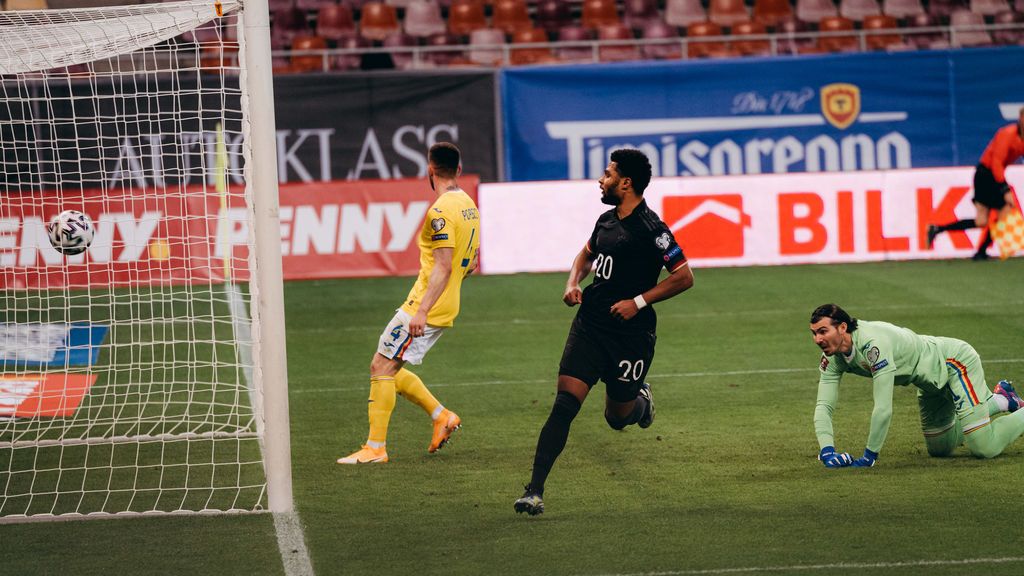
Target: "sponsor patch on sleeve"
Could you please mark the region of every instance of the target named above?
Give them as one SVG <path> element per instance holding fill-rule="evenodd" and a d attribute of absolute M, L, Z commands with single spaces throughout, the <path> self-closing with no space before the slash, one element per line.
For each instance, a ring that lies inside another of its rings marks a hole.
<path fill-rule="evenodd" d="M 888 366 L 888 362 L 887 359 L 884 359 L 872 365 L 871 370 L 872 372 L 876 372 Z"/>
<path fill-rule="evenodd" d="M 448 234 L 435 234 L 431 236 L 431 240 L 434 241 L 446 240 L 449 238 Z"/>
<path fill-rule="evenodd" d="M 828 367 L 830 362 L 828 357 L 823 355 L 821 359 L 820 365 L 820 369 L 821 371 L 825 371 Z"/>

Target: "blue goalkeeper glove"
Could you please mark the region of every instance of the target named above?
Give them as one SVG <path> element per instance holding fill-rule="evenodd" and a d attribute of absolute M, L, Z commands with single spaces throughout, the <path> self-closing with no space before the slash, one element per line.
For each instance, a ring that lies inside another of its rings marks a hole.
<path fill-rule="evenodd" d="M 857 467 L 873 467 L 879 454 L 868 449 L 865 449 L 863 456 L 853 461 L 852 466 Z"/>
<path fill-rule="evenodd" d="M 836 453 L 833 446 L 827 446 L 822 448 L 818 457 L 827 468 L 836 468 L 850 466 L 853 462 L 852 457 L 847 453 Z"/>

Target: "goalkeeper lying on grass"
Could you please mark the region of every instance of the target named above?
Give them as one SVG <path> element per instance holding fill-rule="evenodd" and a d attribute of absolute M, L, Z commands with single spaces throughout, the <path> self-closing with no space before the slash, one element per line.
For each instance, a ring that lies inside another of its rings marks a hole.
<path fill-rule="evenodd" d="M 819 458 L 826 467 L 872 467 L 877 460 L 891 423 L 893 390 L 895 385 L 912 385 L 917 386 L 922 428 L 928 453 L 932 456 L 947 456 L 963 442 L 974 456 L 988 458 L 995 457 L 1024 432 L 1024 410 L 1018 411 L 1022 401 L 1008 381 L 1000 381 L 993 394 L 988 389 L 979 355 L 968 343 L 953 338 L 919 335 L 908 329 L 884 322 L 856 320 L 836 304 L 827 304 L 814 309 L 809 326 L 815 342 L 822 351 L 817 402 L 814 414 L 814 425 L 820 449 Z M 866 449 L 862 457 L 855 460 L 848 454 L 835 452 L 832 417 L 837 402 L 840 380 L 845 372 L 872 378 L 874 403 Z M 991 416 L 1007 411 L 1014 414 L 991 421 Z"/>

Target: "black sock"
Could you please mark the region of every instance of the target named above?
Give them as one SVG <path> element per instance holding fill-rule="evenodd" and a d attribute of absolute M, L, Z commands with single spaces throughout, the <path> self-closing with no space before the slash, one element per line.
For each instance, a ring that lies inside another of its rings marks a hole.
<path fill-rule="evenodd" d="M 635 424 L 640 421 L 647 409 L 649 403 L 646 397 L 638 395 L 634 402 L 634 407 L 630 413 L 620 420 L 605 409 L 605 417 L 610 427 L 616 430 L 621 430 L 629 425 Z"/>
<path fill-rule="evenodd" d="M 544 484 L 556 459 L 564 448 L 567 440 L 571 423 L 578 413 L 581 407 L 580 401 L 571 393 L 564 391 L 558 391 L 553 408 L 539 436 L 530 485 L 531 490 L 538 494 L 543 494 Z"/>
<path fill-rule="evenodd" d="M 939 227 L 940 231 L 968 230 L 977 227 L 976 223 L 974 219 L 963 219 Z"/>
<path fill-rule="evenodd" d="M 975 256 L 980 256 L 986 253 L 989 247 L 992 245 L 993 241 L 990 234 L 988 229 L 983 230 L 982 241 L 976 252 Z"/>

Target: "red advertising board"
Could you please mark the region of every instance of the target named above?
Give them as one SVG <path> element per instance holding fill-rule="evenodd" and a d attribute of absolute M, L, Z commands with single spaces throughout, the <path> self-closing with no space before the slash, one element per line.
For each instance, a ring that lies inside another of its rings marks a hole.
<path fill-rule="evenodd" d="M 237 280 L 248 279 L 249 218 L 240 189 L 233 189 L 222 198 L 211 188 L 190 188 L 173 191 L 131 190 L 113 192 L 89 191 L 61 194 L 50 192 L 5 195 L 0 203 L 0 289 L 38 289 L 72 287 L 144 286 L 221 282 L 227 273 Z M 330 278 L 416 274 L 420 264 L 416 237 L 426 212 L 436 196 L 424 179 L 282 184 L 279 190 L 284 279 Z M 63 257 L 50 246 L 44 226 L 52 216 L 65 209 L 81 210 L 92 218 L 97 236 L 85 254 Z M 463 176 L 459 182 L 475 200 L 478 183 L 477 176 Z"/>

